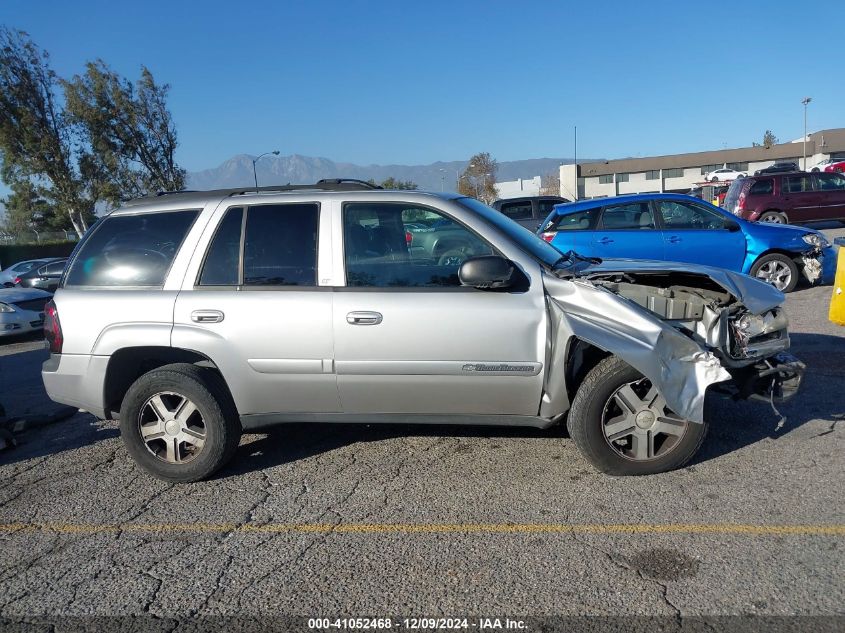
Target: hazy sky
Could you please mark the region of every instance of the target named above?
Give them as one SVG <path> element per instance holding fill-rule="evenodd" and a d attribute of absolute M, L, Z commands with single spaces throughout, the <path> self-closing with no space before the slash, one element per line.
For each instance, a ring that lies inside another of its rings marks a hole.
<path fill-rule="evenodd" d="M 783 141 L 800 137 L 803 131 L 803 95 L 814 97 L 809 110 L 809 130 L 845 126 L 845 87 L 841 38 L 845 28 L 843 0 L 711 2 L 648 1 L 512 2 L 488 1 L 299 2 L 142 0 L 134 2 L 98 1 L 0 0 L 0 23 L 27 31 L 51 55 L 55 70 L 65 77 L 81 72 L 85 61 L 100 57 L 124 75 L 135 78 L 144 63 L 159 81 L 171 84 L 170 106 L 181 137 L 178 159 L 189 171 L 212 167 L 236 153 L 260 153 L 271 149 L 358 163 L 419 163 L 463 159 L 478 151 L 489 151 L 500 160 L 572 156 L 574 124 L 578 126 L 578 155 L 585 157 L 615 157 L 672 153 L 751 145 L 769 128 Z"/>

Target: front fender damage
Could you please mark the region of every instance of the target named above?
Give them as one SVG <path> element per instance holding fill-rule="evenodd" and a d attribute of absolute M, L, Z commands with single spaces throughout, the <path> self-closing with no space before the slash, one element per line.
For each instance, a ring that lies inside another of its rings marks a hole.
<path fill-rule="evenodd" d="M 585 281 L 559 279 L 548 275 L 545 281 L 550 322 L 549 360 L 546 390 L 540 413 L 547 415 L 566 410 L 569 404 L 566 392 L 566 355 L 576 337 L 621 358 L 648 378 L 660 391 L 671 409 L 685 418 L 698 423 L 703 423 L 705 392 L 710 385 L 730 380 L 731 376 L 714 354 L 647 311 L 639 309 L 623 298 Z"/>

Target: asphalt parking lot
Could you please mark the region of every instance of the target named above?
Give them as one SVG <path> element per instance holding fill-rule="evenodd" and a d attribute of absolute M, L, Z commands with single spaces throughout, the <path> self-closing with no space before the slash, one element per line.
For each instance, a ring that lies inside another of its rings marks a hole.
<path fill-rule="evenodd" d="M 693 464 L 677 472 L 642 478 L 611 478 L 593 472 L 561 429 L 547 431 L 440 427 L 291 425 L 269 435 L 245 435 L 234 463 L 209 482 L 172 486 L 149 478 L 130 462 L 114 422 L 100 422 L 84 412 L 59 423 L 23 433 L 18 447 L 0 455 L 0 617 L 133 615 L 172 618 L 195 616 L 479 616 L 514 617 L 563 615 L 664 616 L 668 622 L 713 615 L 800 616 L 808 627 L 822 626 L 813 616 L 845 616 L 845 505 L 845 452 L 845 329 L 826 321 L 831 287 L 803 288 L 787 297 L 795 354 L 809 365 L 804 385 L 797 399 L 781 407 L 784 424 L 767 404 L 713 402 L 713 424 L 705 446 Z M 37 374 L 46 352 L 39 338 L 0 342 L 0 394 L 10 416 L 50 411 Z M 845 235 L 845 229 L 832 229 L 829 236 Z"/>

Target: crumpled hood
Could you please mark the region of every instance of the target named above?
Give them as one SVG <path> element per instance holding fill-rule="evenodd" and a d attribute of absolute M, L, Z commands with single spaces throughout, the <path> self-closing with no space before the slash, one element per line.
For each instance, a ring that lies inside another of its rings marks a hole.
<path fill-rule="evenodd" d="M 648 260 L 618 259 L 604 259 L 598 264 L 592 264 L 578 270 L 575 276 L 588 278 L 595 274 L 616 272 L 647 273 L 681 272 L 706 276 L 730 293 L 750 311 L 755 314 L 762 314 L 782 304 L 785 300 L 784 294 L 769 284 L 744 274 L 708 266 L 685 263 Z"/>
<path fill-rule="evenodd" d="M 14 303 L 32 300 L 44 297 L 48 297 L 52 296 L 51 293 L 38 289 L 23 288 L 15 287 L 17 288 L 0 289 L 0 302 L 5 303 Z"/>

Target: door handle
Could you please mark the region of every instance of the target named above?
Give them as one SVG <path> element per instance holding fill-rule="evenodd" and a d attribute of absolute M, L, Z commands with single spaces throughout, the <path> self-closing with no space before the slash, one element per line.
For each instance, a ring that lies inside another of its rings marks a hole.
<path fill-rule="evenodd" d="M 682 241 L 682 238 L 678 236 L 674 235 L 669 237 L 668 236 L 667 241 L 670 243 L 678 243 Z"/>
<path fill-rule="evenodd" d="M 218 323 L 224 321 L 224 312 L 217 310 L 196 310 L 191 312 L 191 320 L 198 323 Z"/>
<path fill-rule="evenodd" d="M 614 242 L 614 240 L 608 237 L 604 237 L 598 240 L 599 245 L 600 244 L 609 244 Z"/>
<path fill-rule="evenodd" d="M 348 324 L 357 325 L 376 325 L 381 323 L 383 319 L 383 315 L 377 312 L 363 311 L 355 311 L 347 314 L 346 319 Z"/>

